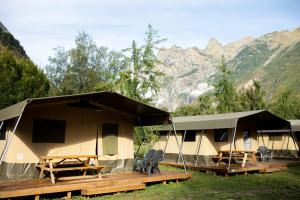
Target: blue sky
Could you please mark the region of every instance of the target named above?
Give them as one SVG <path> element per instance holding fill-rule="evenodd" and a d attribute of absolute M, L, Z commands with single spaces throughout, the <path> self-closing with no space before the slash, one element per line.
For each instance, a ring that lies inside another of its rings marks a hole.
<path fill-rule="evenodd" d="M 200 0 L 168 0 L 162 1 L 144 0 L 80 0 L 1 0 L 0 7 L 0 20 L 21 43 L 34 62 L 42 67 L 48 62 L 48 57 L 53 54 L 53 48 L 60 46 L 68 48 L 74 46 L 74 38 L 78 31 L 85 31 L 92 35 L 98 45 L 106 46 L 112 49 L 121 49 L 130 46 L 132 39 L 142 43 L 148 22 L 152 24 L 155 29 L 159 30 L 161 36 L 169 39 L 161 45 L 168 47 L 174 44 L 184 47 L 195 46 L 203 49 L 211 37 L 215 38 L 224 44 L 249 36 L 257 37 L 266 33 L 281 30 L 292 30 L 300 26 L 300 1 L 294 0 Z"/>

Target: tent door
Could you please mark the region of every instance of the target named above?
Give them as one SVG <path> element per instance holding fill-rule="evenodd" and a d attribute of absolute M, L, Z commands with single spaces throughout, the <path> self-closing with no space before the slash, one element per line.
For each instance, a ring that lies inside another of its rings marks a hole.
<path fill-rule="evenodd" d="M 250 150 L 251 148 L 251 139 L 250 132 L 249 130 L 245 130 L 241 133 L 243 133 L 243 139 L 244 149 L 246 150 Z"/>

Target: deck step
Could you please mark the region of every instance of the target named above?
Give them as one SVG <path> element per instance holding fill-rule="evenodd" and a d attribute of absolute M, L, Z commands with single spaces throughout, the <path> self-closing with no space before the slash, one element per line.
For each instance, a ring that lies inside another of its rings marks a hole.
<path fill-rule="evenodd" d="M 120 192 L 136 190 L 145 189 L 145 184 L 139 183 L 139 184 L 121 185 L 117 185 L 105 187 L 94 188 L 82 189 L 81 192 L 82 195 L 87 195 L 104 194 L 109 193 Z"/>

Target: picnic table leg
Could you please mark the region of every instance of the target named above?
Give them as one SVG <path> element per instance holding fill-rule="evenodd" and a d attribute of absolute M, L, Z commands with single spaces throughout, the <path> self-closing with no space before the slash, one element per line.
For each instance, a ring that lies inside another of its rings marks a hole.
<path fill-rule="evenodd" d="M 85 162 L 84 160 L 84 164 L 85 166 L 89 166 L 90 160 L 90 158 L 88 158 Z M 83 172 L 83 176 L 86 176 L 87 170 L 88 169 L 84 169 Z"/>
<path fill-rule="evenodd" d="M 102 176 L 100 170 L 101 169 L 97 169 L 97 173 L 98 179 L 102 180 Z M 99 162 L 98 157 L 94 159 L 95 165 L 98 166 L 99 166 Z"/>
<path fill-rule="evenodd" d="M 49 161 L 50 174 L 51 180 L 51 181 L 54 185 L 55 183 L 55 178 L 52 170 L 53 168 L 53 163 L 51 158 Z"/>
<path fill-rule="evenodd" d="M 222 157 L 223 153 L 221 151 L 219 154 L 219 157 L 217 161 L 216 165 L 219 165 L 219 163 L 222 159 Z"/>
<path fill-rule="evenodd" d="M 242 169 L 244 167 L 247 159 L 248 153 L 245 153 L 244 156 L 242 164 Z"/>
<path fill-rule="evenodd" d="M 40 170 L 39 178 L 43 178 L 44 176 L 44 169 L 46 166 L 46 162 L 43 158 Z"/>
<path fill-rule="evenodd" d="M 256 157 L 254 151 L 252 154 L 252 159 L 255 164 L 258 163 L 256 161 Z"/>

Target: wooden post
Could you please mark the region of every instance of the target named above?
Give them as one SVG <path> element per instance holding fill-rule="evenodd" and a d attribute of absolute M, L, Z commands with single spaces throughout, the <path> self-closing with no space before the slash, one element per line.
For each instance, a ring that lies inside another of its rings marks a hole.
<path fill-rule="evenodd" d="M 45 159 L 42 159 L 42 162 L 40 168 L 41 172 L 40 170 L 39 178 L 43 178 L 44 176 L 44 168 L 46 167 L 46 163 Z"/>
<path fill-rule="evenodd" d="M 53 160 L 51 159 L 49 159 L 49 163 L 50 173 L 51 181 L 54 185 L 55 183 L 55 179 L 52 169 L 53 171 Z"/>
<path fill-rule="evenodd" d="M 40 195 L 35 195 L 35 198 L 33 199 L 38 200 L 40 199 Z"/>
<path fill-rule="evenodd" d="M 70 191 L 68 192 L 67 193 L 67 198 L 68 200 L 72 199 L 72 192 Z"/>

